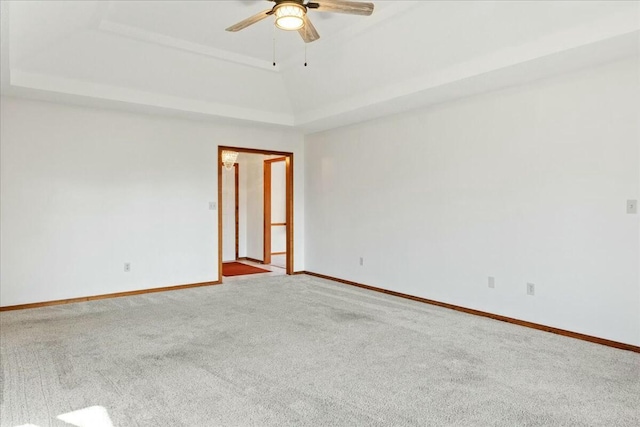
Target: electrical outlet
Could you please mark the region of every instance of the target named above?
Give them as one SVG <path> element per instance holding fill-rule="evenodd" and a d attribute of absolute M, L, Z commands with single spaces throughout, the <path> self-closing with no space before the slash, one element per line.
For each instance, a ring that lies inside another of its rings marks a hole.
<path fill-rule="evenodd" d="M 489 276 L 488 279 L 488 287 L 493 289 L 494 287 L 495 289 L 495 278 L 491 276 Z"/>
<path fill-rule="evenodd" d="M 365 258 L 361 257 L 359 259 L 359 265 L 362 266 L 364 265 L 364 259 Z"/>
<path fill-rule="evenodd" d="M 209 210 L 216 210 L 216 202 L 209 202 Z"/>
<path fill-rule="evenodd" d="M 531 295 L 531 296 L 535 295 L 535 284 L 531 283 L 527 283 L 527 295 Z"/>
<path fill-rule="evenodd" d="M 131 264 L 129 263 L 124 263 L 124 272 L 130 272 L 131 268 Z"/>
<path fill-rule="evenodd" d="M 638 201 L 636 200 L 627 200 L 627 214 L 637 214 L 638 212 Z"/>

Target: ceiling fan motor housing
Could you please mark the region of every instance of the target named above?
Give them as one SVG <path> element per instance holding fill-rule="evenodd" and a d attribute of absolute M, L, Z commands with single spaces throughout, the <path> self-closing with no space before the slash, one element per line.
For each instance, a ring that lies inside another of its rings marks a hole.
<path fill-rule="evenodd" d="M 277 2 L 273 9 L 273 12 L 276 18 L 275 25 L 282 30 L 291 31 L 295 31 L 301 29 L 305 24 L 305 17 L 307 10 L 302 1 L 288 0 L 275 1 Z"/>

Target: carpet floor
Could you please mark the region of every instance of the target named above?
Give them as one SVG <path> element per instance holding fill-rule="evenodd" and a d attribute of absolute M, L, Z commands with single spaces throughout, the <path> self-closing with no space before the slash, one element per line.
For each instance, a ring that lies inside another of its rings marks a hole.
<path fill-rule="evenodd" d="M 254 277 L 224 285 L 0 313 L 0 356 L 1 366 L 0 425 L 10 427 L 23 425 L 115 427 L 140 426 L 632 426 L 640 426 L 640 354 L 619 350 L 301 275 L 273 277 Z"/>

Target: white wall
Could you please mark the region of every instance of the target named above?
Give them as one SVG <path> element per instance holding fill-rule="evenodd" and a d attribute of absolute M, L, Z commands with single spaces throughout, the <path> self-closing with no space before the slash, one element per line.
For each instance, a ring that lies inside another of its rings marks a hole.
<path fill-rule="evenodd" d="M 223 216 L 222 223 L 223 240 L 222 244 L 223 262 L 235 261 L 236 257 L 235 245 L 236 239 L 236 225 L 235 202 L 235 167 L 230 170 L 222 168 L 222 205 L 218 208 L 222 209 Z M 238 240 L 238 253 L 240 249 L 240 240 Z M 238 227 L 240 231 L 240 221 L 238 221 Z"/>
<path fill-rule="evenodd" d="M 217 145 L 223 145 L 292 151 L 299 160 L 295 173 L 295 270 L 304 270 L 304 185 L 302 136 L 298 132 L 231 124 L 227 125 L 70 106 L 2 97 L 1 101 L 0 166 L 1 177 L 0 302 L 2 306 L 217 280 L 217 211 L 209 211 L 209 201 L 217 201 Z M 131 262 L 131 272 L 123 273 L 124 262 Z"/>
<path fill-rule="evenodd" d="M 242 158 L 247 160 L 242 166 L 243 170 L 242 173 L 246 179 L 245 184 L 247 223 L 247 249 L 246 256 L 258 260 L 264 260 L 264 174 L 263 163 L 266 156 L 255 154 L 249 154 Z"/>
<path fill-rule="evenodd" d="M 271 223 L 286 223 L 286 161 L 280 161 L 271 163 Z M 271 253 L 286 252 L 286 227 L 282 226 L 271 226 Z"/>
<path fill-rule="evenodd" d="M 406 114 L 309 136 L 306 145 L 306 270 L 384 288 L 640 346 L 639 216 L 625 214 L 626 199 L 640 199 L 639 147 L 640 143 L 640 67 L 636 58 Z M 526 296 L 526 282 L 536 284 L 536 296 Z M 496 289 L 487 287 L 487 276 L 496 277 Z M 364 257 L 364 266 L 359 266 L 359 257 Z"/>
<path fill-rule="evenodd" d="M 247 257 L 247 219 L 248 215 L 247 208 L 247 181 L 246 154 L 240 152 L 237 161 L 239 169 L 239 238 L 239 258 Z"/>

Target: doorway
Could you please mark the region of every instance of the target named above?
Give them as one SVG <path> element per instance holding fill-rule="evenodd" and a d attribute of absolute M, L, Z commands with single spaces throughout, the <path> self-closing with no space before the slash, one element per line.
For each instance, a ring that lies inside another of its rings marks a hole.
<path fill-rule="evenodd" d="M 269 156 L 264 163 L 264 182 L 263 241 L 262 260 L 252 259 L 248 260 L 268 264 L 282 259 L 286 274 L 293 274 L 293 153 L 267 150 L 220 146 L 218 150 L 218 254 L 219 282 L 223 280 L 223 262 L 242 259 L 240 254 L 238 241 L 239 237 L 238 225 L 240 216 L 238 202 L 242 188 L 239 184 L 244 179 L 241 165 L 236 162 L 233 168 L 233 172 L 224 170 L 222 159 L 222 151 L 234 151 L 239 153 L 254 154 Z M 282 199 L 283 206 L 276 209 L 271 209 L 274 197 Z M 283 186 L 276 194 L 271 187 L 275 175 L 275 185 Z M 261 255 L 255 254 L 256 258 Z"/>
<path fill-rule="evenodd" d="M 287 233 L 286 202 L 286 157 L 278 157 L 276 158 L 264 160 L 264 195 L 263 199 L 264 203 L 264 226 L 263 255 L 264 263 L 285 268 L 287 259 L 286 244 Z"/>

